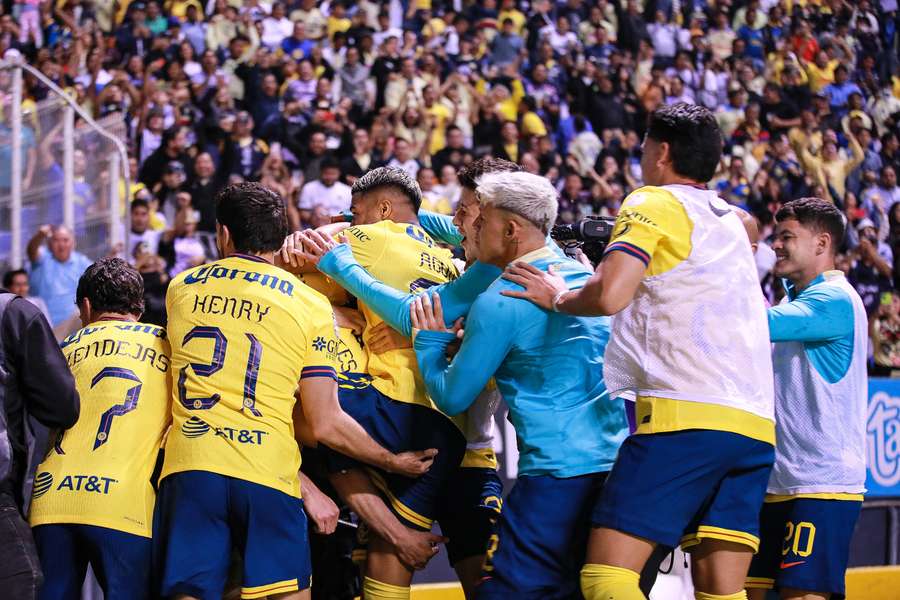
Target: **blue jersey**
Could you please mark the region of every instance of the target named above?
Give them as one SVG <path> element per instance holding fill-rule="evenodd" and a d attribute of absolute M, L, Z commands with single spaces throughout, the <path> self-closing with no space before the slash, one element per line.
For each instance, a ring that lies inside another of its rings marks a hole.
<path fill-rule="evenodd" d="M 447 365 L 445 349 L 455 336 L 446 332 L 421 331 L 414 342 L 420 369 L 432 400 L 447 414 L 459 414 L 468 408 L 492 376 L 510 409 L 510 419 L 516 429 L 520 451 L 519 472 L 525 475 L 550 475 L 568 477 L 609 470 L 621 443 L 627 435 L 627 424 L 622 404 L 609 400 L 602 376 L 604 351 L 609 335 L 609 317 L 578 317 L 547 311 L 527 301 L 503 296 L 502 291 L 522 288 L 504 279 L 496 279 L 475 301 L 468 314 L 462 346 L 451 363 Z M 590 271 L 575 261 L 561 258 L 548 246 L 520 258 L 543 271 L 554 264 L 571 289 L 581 288 L 591 276 Z"/>

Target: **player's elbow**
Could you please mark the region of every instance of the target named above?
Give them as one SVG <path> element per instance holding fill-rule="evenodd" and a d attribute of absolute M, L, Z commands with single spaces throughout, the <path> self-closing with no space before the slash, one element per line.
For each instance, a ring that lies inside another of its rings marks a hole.
<path fill-rule="evenodd" d="M 628 306 L 630 299 L 623 296 L 618 296 L 614 294 L 601 294 L 596 300 L 594 304 L 596 312 L 600 315 L 608 316 L 613 315 L 623 310 Z"/>

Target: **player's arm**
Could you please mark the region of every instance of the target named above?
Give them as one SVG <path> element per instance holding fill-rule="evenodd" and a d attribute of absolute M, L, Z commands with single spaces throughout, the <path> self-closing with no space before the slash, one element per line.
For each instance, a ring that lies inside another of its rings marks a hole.
<path fill-rule="evenodd" d="M 443 412 L 451 416 L 464 412 L 475 400 L 499 367 L 512 345 L 517 318 L 517 312 L 511 301 L 499 300 L 496 296 L 478 298 L 470 311 L 461 346 L 449 365 L 446 358 L 448 345 L 457 338 L 456 332 L 446 330 L 441 312 L 441 299 L 437 295 L 430 301 L 428 293 L 416 300 L 411 309 L 412 319 L 417 330 L 413 340 L 418 364 L 430 397 Z"/>
<path fill-rule="evenodd" d="M 356 468 L 344 472 L 332 474 L 329 479 L 341 497 L 360 518 L 376 533 L 394 546 L 401 562 L 414 569 L 422 569 L 438 550 L 436 544 L 447 541 L 441 537 L 428 532 L 415 531 L 402 524 L 387 506 L 368 476 Z"/>
<path fill-rule="evenodd" d="M 397 454 L 392 453 L 373 440 L 361 425 L 343 411 L 338 401 L 336 377 L 332 368 L 330 375 L 309 374 L 301 379 L 299 387 L 299 407 L 314 439 L 345 455 L 380 468 L 390 473 L 397 473 L 416 478 L 428 470 L 437 451 L 433 449 Z M 308 367 L 308 369 L 325 370 L 320 367 Z"/>
<path fill-rule="evenodd" d="M 420 210 L 418 213 L 419 223 L 428 235 L 438 241 L 457 247 L 461 244 L 463 237 L 458 228 L 453 224 L 451 216 Z"/>
<path fill-rule="evenodd" d="M 306 246 L 306 256 L 311 263 L 317 261 L 319 270 L 331 278 L 365 304 L 393 328 L 407 337 L 411 336 L 410 306 L 418 295 L 405 294 L 375 279 L 356 258 L 353 250 L 346 244 L 337 244 L 332 239 L 312 234 L 309 238 L 311 243 Z M 475 300 L 500 274 L 500 270 L 492 265 L 476 262 L 457 279 L 451 282 L 433 287 L 431 291 L 440 295 L 448 325 L 465 315 Z"/>
<path fill-rule="evenodd" d="M 768 319 L 771 342 L 797 341 L 802 342 L 814 342 L 840 339 L 852 333 L 854 325 L 853 307 L 851 300 L 844 291 L 832 286 L 819 286 L 794 300 L 768 309 Z"/>

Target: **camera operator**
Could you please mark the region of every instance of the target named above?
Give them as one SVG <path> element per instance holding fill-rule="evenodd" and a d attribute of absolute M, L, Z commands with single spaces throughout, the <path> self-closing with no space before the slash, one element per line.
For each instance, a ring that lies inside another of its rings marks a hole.
<path fill-rule="evenodd" d="M 638 589 L 639 573 L 656 545 L 692 547 L 694 585 L 700 600 L 736 600 L 744 598 L 744 580 L 759 537 L 758 515 L 774 459 L 773 377 L 765 309 L 747 236 L 737 215 L 706 186 L 719 162 L 723 140 L 713 115 L 705 108 L 683 104 L 660 107 L 650 117 L 640 165 L 647 185 L 626 197 L 601 264 L 584 288 L 569 291 L 560 277 L 517 262 L 503 276 L 526 287 L 524 292 L 508 291 L 506 295 L 526 298 L 545 308 L 579 315 L 614 315 L 611 338 L 605 354 L 604 377 L 611 398 L 630 390 L 637 394 L 637 431 L 625 441 L 593 514 L 589 546 L 581 581 L 585 600 L 645 598 Z"/>

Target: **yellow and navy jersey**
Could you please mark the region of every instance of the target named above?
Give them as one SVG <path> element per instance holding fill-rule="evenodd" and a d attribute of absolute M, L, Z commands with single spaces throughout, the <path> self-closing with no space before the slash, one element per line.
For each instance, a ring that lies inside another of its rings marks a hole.
<path fill-rule="evenodd" d="M 347 389 L 357 389 L 370 385 L 372 379 L 368 374 L 368 354 L 363 343 L 362 336 L 356 335 L 351 329 L 338 327 L 338 381 L 339 387 Z"/>
<path fill-rule="evenodd" d="M 169 337 L 172 347 L 172 431 L 168 437 L 162 476 L 189 470 L 208 471 L 264 485 L 299 498 L 300 451 L 295 439 L 292 416 L 299 379 L 309 377 L 328 377 L 336 380 L 338 343 L 332 310 L 326 298 L 287 272 L 259 258 L 245 255 L 236 255 L 186 271 L 171 281 L 166 298 Z"/>
<path fill-rule="evenodd" d="M 669 271 L 685 260 L 690 255 L 693 224 L 681 202 L 670 192 L 660 187 L 646 186 L 634 191 L 625 199 L 618 214 L 611 239 L 606 252 L 622 251 L 642 261 L 647 268 L 645 276 L 655 276 Z"/>
<path fill-rule="evenodd" d="M 111 320 L 95 322 L 66 338 L 61 345 L 81 399 L 80 419 L 73 427 L 60 435 L 37 471 L 30 520 L 32 525 L 64 523 L 93 525 L 151 538 L 155 493 L 150 482 L 162 442 L 170 422 L 170 349 L 164 328 L 136 322 Z"/>
<path fill-rule="evenodd" d="M 459 274 L 449 251 L 441 248 L 417 225 L 383 221 L 374 224 L 350 227 L 343 232 L 358 262 L 377 279 L 398 290 L 408 293 L 415 293 L 455 279 Z M 368 358 L 368 372 L 376 389 L 391 399 L 435 407 L 428 398 L 424 383 L 419 373 L 415 353 L 412 348 L 395 349 L 381 354 L 370 354 Z M 361 302 L 359 306 L 366 319 L 367 325 L 362 342 L 367 343 L 371 330 L 383 320 Z"/>

